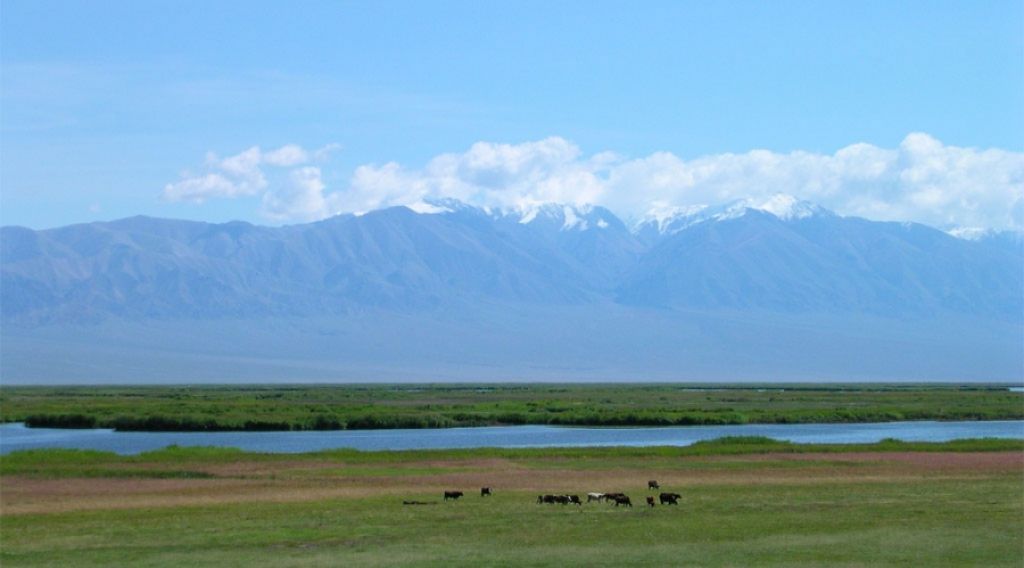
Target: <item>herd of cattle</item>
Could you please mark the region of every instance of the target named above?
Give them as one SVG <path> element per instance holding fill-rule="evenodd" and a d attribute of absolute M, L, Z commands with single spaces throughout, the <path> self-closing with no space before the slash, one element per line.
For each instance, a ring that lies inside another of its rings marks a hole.
<path fill-rule="evenodd" d="M 632 507 L 632 503 L 629 497 L 623 493 L 587 493 L 587 502 L 602 502 L 613 503 L 617 506 L 627 506 Z M 537 496 L 537 503 L 542 504 L 583 505 L 579 495 L 569 494 L 546 494 Z M 661 505 L 677 505 L 681 495 L 677 493 L 661 492 L 657 498 Z M 464 496 L 463 491 L 444 491 L 444 501 L 456 500 Z M 651 480 L 648 484 L 648 490 L 659 490 L 660 486 L 657 481 Z M 490 496 L 492 492 L 490 487 L 482 487 L 480 491 L 481 497 Z M 648 506 L 653 507 L 657 504 L 654 496 L 646 496 L 646 502 Z M 419 504 L 409 502 L 405 504 Z"/>

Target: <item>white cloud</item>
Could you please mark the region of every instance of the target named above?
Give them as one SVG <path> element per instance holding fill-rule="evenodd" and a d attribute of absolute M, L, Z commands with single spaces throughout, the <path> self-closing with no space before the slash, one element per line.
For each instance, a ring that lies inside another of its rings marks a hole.
<path fill-rule="evenodd" d="M 395 205 L 408 205 L 429 197 L 450 197 L 478 205 L 494 207 L 527 207 L 533 204 L 551 202 L 574 203 L 598 203 L 606 189 L 601 174 L 606 156 L 602 154 L 599 160 L 582 158 L 579 148 L 562 138 L 553 137 L 542 140 L 515 145 L 478 142 L 461 154 L 443 154 L 434 158 L 421 170 L 408 170 L 393 162 L 380 165 L 363 165 L 356 169 L 344 199 L 351 211 L 363 211 Z"/>
<path fill-rule="evenodd" d="M 206 155 L 206 166 L 208 173 L 197 175 L 184 173 L 181 180 L 166 185 L 162 196 L 169 201 L 188 201 L 199 203 L 211 198 L 231 198 L 258 195 L 265 191 L 268 185 L 262 166 L 287 167 L 299 165 L 309 161 L 309 153 L 298 145 L 290 144 L 264 153 L 257 145 L 237 154 L 222 159 L 212 152 Z"/>
<path fill-rule="evenodd" d="M 337 200 L 337 194 L 324 195 L 325 185 L 322 180 L 320 168 L 308 166 L 292 170 L 289 174 L 287 182 L 275 187 L 262 196 L 261 213 L 268 218 L 281 221 L 309 221 L 321 219 L 336 213 L 336 208 L 332 202 Z"/>
<path fill-rule="evenodd" d="M 342 145 L 335 143 L 329 143 L 313 152 L 313 161 L 320 162 L 327 160 L 333 153 L 342 149 Z"/>
<path fill-rule="evenodd" d="M 944 145 L 926 134 L 913 133 L 897 149 L 885 149 L 867 144 L 854 144 L 829 155 L 798 152 L 783 154 L 764 151 L 707 156 L 688 161 L 664 153 L 625 162 L 613 169 L 608 179 L 609 206 L 638 214 L 655 201 L 672 207 L 716 203 L 742 198 L 764 198 L 778 192 L 791 194 L 847 215 L 856 215 L 879 220 L 910 220 L 937 226 L 961 225 L 1019 229 L 1024 222 L 1020 212 L 1024 205 L 1024 154 L 995 149 L 982 150 Z"/>
<path fill-rule="evenodd" d="M 489 208 L 526 208 L 544 202 L 605 205 L 624 217 L 641 217 L 654 208 L 665 210 L 717 203 L 744 198 L 767 199 L 781 191 L 845 214 L 881 220 L 915 221 L 941 227 L 1024 228 L 1024 154 L 1002 150 L 949 146 L 924 133 L 912 133 L 896 148 L 887 149 L 864 143 L 853 144 L 828 155 L 802 151 L 779 153 L 764 150 L 703 156 L 687 160 L 665 151 L 630 160 L 610 151 L 587 156 L 574 144 L 558 136 L 520 144 L 475 143 L 466 152 L 441 154 L 416 170 L 393 162 L 357 166 L 346 187 L 327 193 L 317 168 L 316 184 L 289 179 L 288 185 L 268 192 L 259 166 L 289 163 L 311 154 L 290 145 L 261 155 L 257 147 L 225 160 L 212 159 L 212 173 L 184 179 L 165 188 L 167 197 L 197 201 L 207 197 L 264 194 L 264 213 L 274 219 L 311 219 L 340 212 L 362 212 L 395 205 L 421 205 L 426 198 L 450 197 Z M 330 145 L 313 153 L 315 161 L 334 148 Z"/>
<path fill-rule="evenodd" d="M 276 150 L 270 151 L 263 154 L 263 161 L 270 165 L 282 167 L 294 166 L 309 161 L 309 156 L 307 152 L 299 146 L 292 144 L 288 144 Z"/>
<path fill-rule="evenodd" d="M 199 176 L 184 177 L 181 181 L 166 185 L 163 194 L 166 200 L 175 201 L 188 201 L 200 203 L 211 197 L 236 197 L 244 195 L 250 195 L 254 193 L 251 187 L 242 181 L 235 181 L 218 173 L 212 173 Z"/>

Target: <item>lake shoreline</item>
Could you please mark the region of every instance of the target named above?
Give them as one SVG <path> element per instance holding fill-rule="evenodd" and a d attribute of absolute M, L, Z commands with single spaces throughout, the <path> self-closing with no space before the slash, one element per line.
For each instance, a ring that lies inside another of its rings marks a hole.
<path fill-rule="evenodd" d="M 119 432 L 106 429 L 85 430 L 29 428 L 21 424 L 0 425 L 0 454 L 26 449 L 60 448 L 111 451 L 122 454 L 135 454 L 171 446 L 212 446 L 271 453 L 300 453 L 346 449 L 370 451 L 437 450 L 469 450 L 483 448 L 518 449 L 522 448 L 687 447 L 717 439 L 763 439 L 788 444 L 865 444 L 893 440 L 904 442 L 941 442 L 982 438 L 1024 440 L 1024 420 L 1005 421 L 927 421 L 838 424 L 797 424 L 600 428 L 537 425 L 471 428 L 248 432 Z"/>
<path fill-rule="evenodd" d="M 105 431 L 125 433 L 161 432 L 172 433 L 233 432 L 273 433 L 294 432 L 356 432 L 373 431 L 435 429 L 450 430 L 470 430 L 484 428 L 497 428 L 527 426 L 541 426 L 566 429 L 592 429 L 607 430 L 659 428 L 681 428 L 707 426 L 776 425 L 894 424 L 933 422 L 1004 422 L 1024 419 L 1017 416 L 991 418 L 917 418 L 880 421 L 864 420 L 814 421 L 802 422 L 737 422 L 686 424 L 645 424 L 623 425 L 586 424 L 531 423 L 523 424 L 497 423 L 484 423 L 473 425 L 461 425 L 437 427 L 426 426 L 369 428 L 330 428 L 320 429 L 310 428 L 270 429 L 266 430 L 225 427 L 221 428 L 188 430 L 132 429 L 29 424 L 23 421 L 8 421 L 0 420 L 0 425 L 20 425 L 28 429 L 83 430 Z"/>

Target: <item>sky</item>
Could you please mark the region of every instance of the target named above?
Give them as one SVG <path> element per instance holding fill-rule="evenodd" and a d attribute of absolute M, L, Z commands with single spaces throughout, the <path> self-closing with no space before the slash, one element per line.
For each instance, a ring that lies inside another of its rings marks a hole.
<path fill-rule="evenodd" d="M 42 228 L 142 214 L 220 222 L 238 219 L 264 224 L 295 223 L 393 205 L 421 205 L 434 197 L 454 197 L 483 206 L 520 207 L 545 201 L 601 204 L 630 219 L 696 204 L 786 192 L 847 214 L 883 220 L 915 221 L 941 226 L 1024 229 L 1024 2 L 1012 1 L 846 2 L 304 2 L 74 1 L 3 0 L 0 11 L 0 223 Z"/>

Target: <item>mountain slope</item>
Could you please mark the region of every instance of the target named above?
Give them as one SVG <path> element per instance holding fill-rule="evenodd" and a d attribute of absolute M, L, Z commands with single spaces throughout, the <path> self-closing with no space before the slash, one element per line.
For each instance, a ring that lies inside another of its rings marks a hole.
<path fill-rule="evenodd" d="M 1019 318 L 1022 311 L 1022 257 L 1002 240 L 967 241 L 921 225 L 877 222 L 840 217 L 805 203 L 775 199 L 765 209 L 742 202 L 691 212 L 661 224 L 658 238 L 650 245 L 631 231 L 607 209 L 548 205 L 525 211 L 496 213 L 449 202 L 432 215 L 397 207 L 358 216 L 346 215 L 311 224 L 271 228 L 242 223 L 210 224 L 139 217 L 42 231 L 13 227 L 2 228 L 2 313 L 5 321 L 71 321 L 121 317 L 199 318 L 338 313 L 369 307 L 399 310 L 470 305 L 482 301 L 566 305 L 612 300 L 631 305 L 709 309 L 760 309 L 785 311 L 864 312 L 882 315 L 925 314 L 948 311 L 986 317 Z"/>
<path fill-rule="evenodd" d="M 0 378 L 7 382 L 375 380 L 1017 380 L 1024 379 L 1024 254 L 1018 236 L 988 235 L 968 241 L 925 226 L 845 218 L 793 199 L 682 210 L 631 230 L 606 208 L 553 205 L 495 212 L 450 201 L 339 216 L 315 223 L 272 228 L 240 223 L 213 224 L 140 217 L 39 231 L 18 227 L 0 228 Z"/>
<path fill-rule="evenodd" d="M 648 252 L 618 290 L 618 300 L 631 304 L 680 307 L 760 309 L 789 311 L 864 312 L 882 315 L 925 314 L 946 311 L 1004 318 L 1021 318 L 1023 285 L 1020 259 L 998 247 L 957 239 L 932 228 L 914 224 L 884 223 L 820 214 L 784 219 L 763 211 L 748 209 L 743 214 L 697 220 L 666 236 Z"/>
<path fill-rule="evenodd" d="M 589 291 L 577 283 L 582 266 L 569 255 L 544 247 L 529 248 L 507 236 L 490 220 L 476 222 L 452 215 L 419 215 L 405 208 L 392 208 L 357 217 L 345 215 L 314 224 L 273 229 L 238 223 L 219 225 L 138 218 L 37 232 L 15 227 L 3 228 L 2 270 L 3 318 L 35 318 L 44 321 L 90 319 L 106 315 L 122 317 L 202 317 L 339 313 L 356 307 L 377 306 L 404 309 L 482 297 L 510 301 L 573 303 L 588 298 Z"/>

